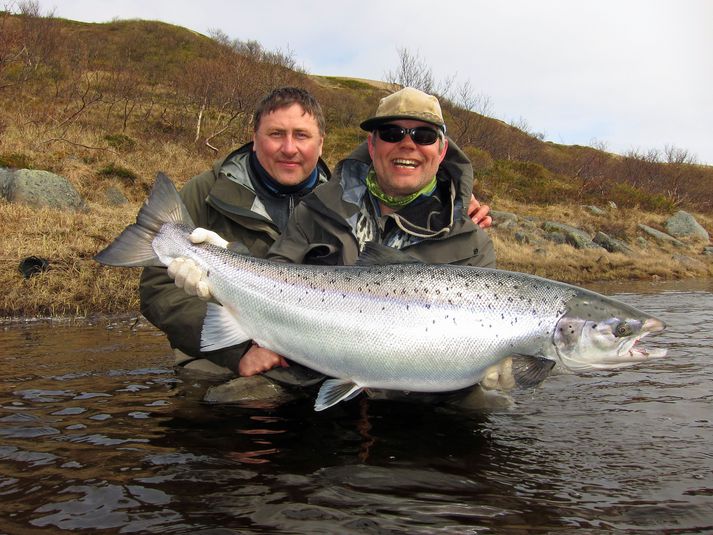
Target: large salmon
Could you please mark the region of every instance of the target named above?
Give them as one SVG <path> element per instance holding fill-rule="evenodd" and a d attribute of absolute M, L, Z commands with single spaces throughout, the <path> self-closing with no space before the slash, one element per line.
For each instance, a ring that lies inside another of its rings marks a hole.
<path fill-rule="evenodd" d="M 665 323 L 626 304 L 574 286 L 521 273 L 464 266 L 423 264 L 389 248 L 368 246 L 357 266 L 319 266 L 287 264 L 251 257 L 209 244 L 194 244 L 187 238 L 195 227 L 172 182 L 160 173 L 148 199 L 139 212 L 136 223 L 127 227 L 117 239 L 95 257 L 100 263 L 117 266 L 166 266 L 177 257 L 191 258 L 202 270 L 217 303 L 209 303 L 202 333 L 202 350 L 209 351 L 231 346 L 248 339 L 332 378 L 323 383 L 314 407 L 318 411 L 356 395 L 364 388 L 433 392 L 457 390 L 480 382 L 486 369 L 508 356 L 515 356 L 515 376 L 527 385 L 541 381 L 555 364 L 572 372 L 618 368 L 665 355 L 665 349 L 647 351 L 637 344 L 641 337 L 664 330 Z"/>

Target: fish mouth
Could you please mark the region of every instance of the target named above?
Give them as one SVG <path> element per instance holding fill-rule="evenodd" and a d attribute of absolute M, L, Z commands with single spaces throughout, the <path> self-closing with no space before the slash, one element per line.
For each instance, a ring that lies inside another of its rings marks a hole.
<path fill-rule="evenodd" d="M 638 362 L 643 360 L 660 358 L 666 356 L 667 350 L 663 348 L 648 349 L 643 347 L 638 347 L 638 344 L 641 338 L 636 338 L 629 348 L 619 353 L 619 357 L 623 358 L 626 361 Z"/>
<path fill-rule="evenodd" d="M 644 321 L 641 328 L 640 335 L 635 337 L 623 344 L 618 354 L 621 365 L 634 364 L 646 360 L 660 358 L 666 356 L 667 350 L 663 348 L 658 348 L 648 349 L 640 345 L 642 339 L 651 334 L 655 335 L 661 332 L 666 328 L 666 324 L 662 321 L 656 318 L 649 318 Z"/>

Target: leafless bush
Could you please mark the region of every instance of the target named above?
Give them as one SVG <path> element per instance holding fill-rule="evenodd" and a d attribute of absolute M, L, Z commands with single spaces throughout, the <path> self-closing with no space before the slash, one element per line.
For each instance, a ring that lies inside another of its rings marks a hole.
<path fill-rule="evenodd" d="M 411 52 L 405 48 L 398 48 L 397 51 L 399 57 L 399 61 L 395 70 L 389 71 L 385 74 L 385 81 L 393 86 L 394 91 L 400 87 L 412 87 L 433 95 L 436 91 L 436 85 L 432 70 L 418 52 Z"/>

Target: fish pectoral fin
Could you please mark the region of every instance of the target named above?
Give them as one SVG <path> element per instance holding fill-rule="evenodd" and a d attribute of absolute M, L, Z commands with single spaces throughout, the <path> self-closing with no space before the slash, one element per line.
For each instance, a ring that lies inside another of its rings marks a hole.
<path fill-rule="evenodd" d="M 321 386 L 315 401 L 314 410 L 319 411 L 325 410 L 341 401 L 349 400 L 353 398 L 361 392 L 363 388 L 348 380 L 332 379 L 327 379 Z"/>
<path fill-rule="evenodd" d="M 553 360 L 531 355 L 516 354 L 512 356 L 512 374 L 515 380 L 516 384 L 519 388 L 532 388 L 537 386 L 547 378 L 555 364 Z"/>
<path fill-rule="evenodd" d="M 205 352 L 218 350 L 236 345 L 251 339 L 243 330 L 237 319 L 230 311 L 227 307 L 215 303 L 209 302 L 207 308 L 201 334 L 201 351 Z"/>

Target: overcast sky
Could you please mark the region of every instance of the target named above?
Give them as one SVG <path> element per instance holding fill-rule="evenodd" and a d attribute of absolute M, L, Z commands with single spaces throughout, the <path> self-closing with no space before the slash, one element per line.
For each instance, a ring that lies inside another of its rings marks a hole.
<path fill-rule="evenodd" d="M 256 40 L 269 50 L 291 51 L 299 64 L 312 74 L 360 77 L 381 80 L 398 65 L 398 48 L 406 48 L 430 66 L 437 81 L 454 76 L 458 85 L 469 81 L 475 93 L 490 101 L 489 114 L 505 121 L 519 123 L 557 143 L 589 145 L 602 142 L 611 152 L 662 150 L 667 145 L 689 150 L 702 163 L 713 164 L 713 0 L 261 0 L 38 0 L 44 14 L 54 9 L 54 16 L 76 20 L 98 22 L 132 18 L 166 21 L 207 35 L 210 29 L 220 29 L 232 38 Z"/>

